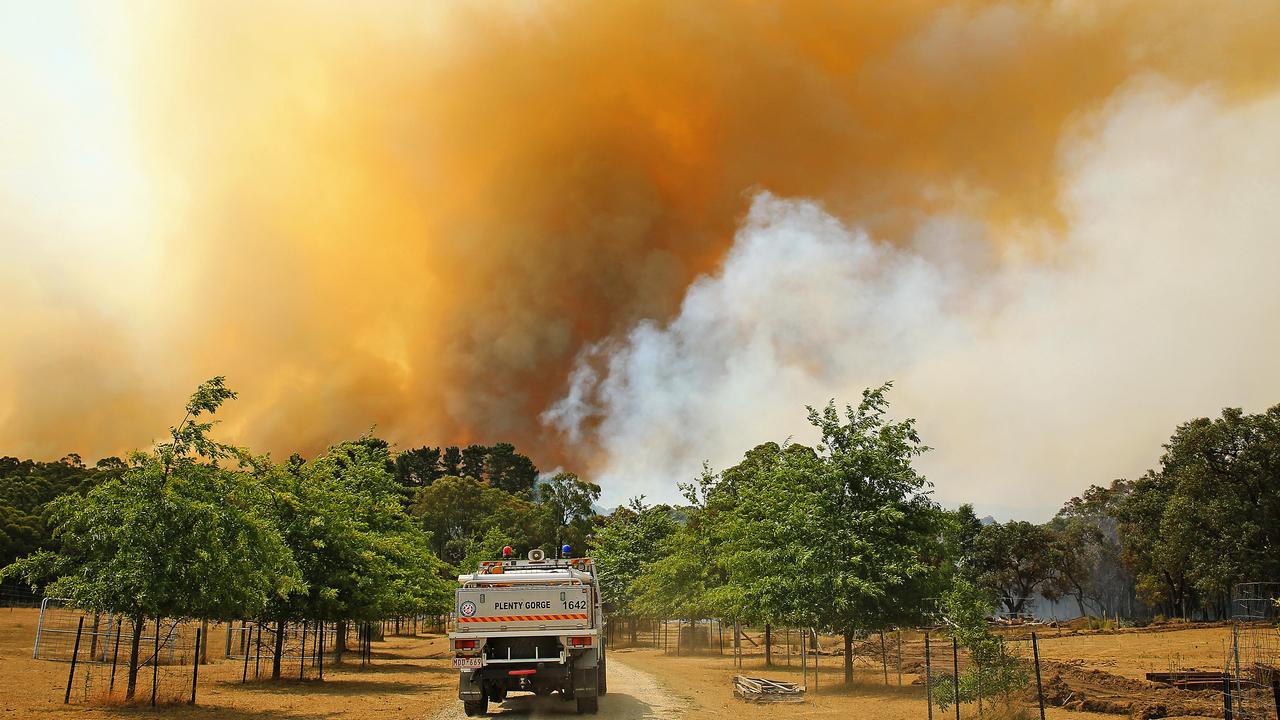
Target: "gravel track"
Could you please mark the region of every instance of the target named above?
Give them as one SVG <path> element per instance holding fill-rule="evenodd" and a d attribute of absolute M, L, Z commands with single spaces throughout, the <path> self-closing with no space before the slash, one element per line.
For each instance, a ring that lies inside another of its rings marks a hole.
<path fill-rule="evenodd" d="M 676 717 L 681 713 L 683 704 L 661 686 L 652 675 L 630 667 L 611 656 L 608 662 L 609 693 L 600 699 L 598 715 L 581 717 L 603 720 L 654 720 Z M 547 697 L 537 697 L 528 693 L 511 694 L 501 705 L 491 703 L 489 717 L 524 717 L 535 718 L 576 716 L 576 703 L 560 701 L 558 694 Z M 460 701 L 456 701 L 430 717 L 430 720 L 463 720 L 465 716 Z"/>

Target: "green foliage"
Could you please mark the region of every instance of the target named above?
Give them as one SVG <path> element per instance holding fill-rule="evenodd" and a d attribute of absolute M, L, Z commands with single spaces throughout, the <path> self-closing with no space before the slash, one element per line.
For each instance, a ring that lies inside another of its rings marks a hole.
<path fill-rule="evenodd" d="M 1046 527 L 1023 521 L 1013 521 L 1003 524 L 995 523 L 984 526 L 973 541 L 969 565 L 976 581 L 982 588 L 1000 599 L 1010 613 L 1021 613 L 1038 592 L 1050 598 L 1056 596 L 1057 587 L 1052 581 L 1056 578 L 1061 559 L 1051 531 Z"/>
<path fill-rule="evenodd" d="M 540 508 L 534 503 L 517 497 L 475 478 L 446 476 L 417 492 L 411 511 L 431 537 L 431 548 L 443 560 L 458 567 L 460 571 L 471 572 L 475 567 L 463 567 L 459 564 L 471 554 L 473 542 L 495 528 L 500 530 L 518 552 L 545 543 L 546 521 Z"/>
<path fill-rule="evenodd" d="M 100 460 L 94 467 L 86 467 L 78 455 L 72 454 L 52 463 L 5 457 L 0 458 L 0 568 L 38 550 L 54 548 L 50 530 L 49 503 L 58 496 L 70 493 L 82 495 L 101 482 L 120 475 L 126 467 L 117 457 Z"/>
<path fill-rule="evenodd" d="M 601 491 L 600 486 L 581 479 L 573 473 L 562 472 L 557 474 L 537 487 L 538 501 L 549 525 L 548 529 L 554 534 L 552 541 L 558 545 L 568 544 L 578 551 L 585 550 L 587 538 L 593 530 L 595 514 L 593 503 L 599 498 Z"/>
<path fill-rule="evenodd" d="M 190 421 L 203 413 L 212 414 L 230 394 L 218 377 L 198 389 L 187 406 L 187 417 L 171 431 L 171 442 L 160 444 L 155 454 L 134 453 L 132 468 L 92 488 L 83 498 L 74 494 L 62 495 L 48 506 L 58 550 L 41 550 L 3 569 L 3 576 L 21 576 L 34 585 L 45 585 L 47 593 L 72 599 L 78 605 L 97 611 L 122 613 L 130 617 L 180 617 L 228 619 L 263 609 L 270 598 L 295 586 L 297 569 L 270 520 L 262 514 L 262 488 L 252 475 L 198 462 L 190 453 L 198 452 L 207 457 L 224 457 L 226 448 L 205 436 L 213 424 Z"/>
<path fill-rule="evenodd" d="M 994 607 L 992 597 L 985 591 L 964 580 L 959 580 L 940 597 L 940 612 L 956 639 L 971 661 L 970 665 L 959 677 L 957 698 L 952 675 L 943 673 L 935 677 L 930 693 L 933 702 L 944 710 L 957 701 L 964 702 L 1001 697 L 1007 700 L 1011 694 L 1021 691 L 1028 684 L 1030 671 L 1027 662 L 1010 652 L 1003 640 L 988 630 L 987 621 Z"/>
<path fill-rule="evenodd" d="M 1218 419 L 1200 418 L 1180 425 L 1165 447 L 1160 468 L 1131 483 L 1118 507 L 1126 559 L 1136 571 L 1139 594 L 1148 601 L 1184 618 L 1195 604 L 1225 605 L 1233 583 L 1251 581 L 1280 581 L 1280 558 L 1274 550 L 1280 542 L 1280 405 L 1251 416 L 1236 408 L 1226 408 Z"/>
<path fill-rule="evenodd" d="M 865 391 L 861 404 L 838 412 L 833 402 L 821 411 L 810 409 L 810 419 L 822 435 L 817 449 L 766 443 L 748 452 L 741 463 L 717 476 L 709 472 L 685 490 L 693 505 L 688 524 L 665 541 L 663 561 L 651 563 L 634 583 L 636 606 L 654 614 L 694 618 L 713 614 L 747 621 L 812 626 L 844 632 L 857 628 L 880 628 L 918 620 L 925 598 L 937 592 L 946 573 L 945 514 L 927 498 L 927 482 L 912 468 L 912 460 L 925 450 L 912 421 L 888 421 L 887 385 Z"/>
<path fill-rule="evenodd" d="M 265 474 L 272 493 L 271 506 L 275 522 L 300 569 L 303 584 L 297 591 L 276 599 L 265 615 L 274 619 L 373 619 L 395 615 L 444 612 L 450 605 L 450 583 L 444 578 L 447 570 L 430 550 L 430 538 L 402 508 L 398 486 L 388 467 L 386 446 L 355 442 L 335 446 L 324 455 L 309 462 L 292 461 L 284 467 L 268 467 Z"/>
<path fill-rule="evenodd" d="M 666 506 L 645 506 L 642 496 L 632 499 L 628 506 L 619 508 L 605 520 L 592 541 L 590 551 L 600 572 L 602 597 L 610 611 L 623 615 L 634 614 L 633 599 L 639 593 L 632 587 L 645 564 L 663 556 L 659 551 L 660 545 L 677 531 L 678 526 Z"/>
<path fill-rule="evenodd" d="M 1053 532 L 1058 562 L 1056 584 L 1057 591 L 1075 596 L 1082 616 L 1095 612 L 1105 615 L 1113 614 L 1126 600 L 1135 580 L 1133 573 L 1125 563 L 1117 516 L 1117 505 L 1124 496 L 1128 485 L 1123 481 L 1117 481 L 1109 489 L 1091 485 L 1081 496 L 1070 499 L 1048 525 Z"/>
<path fill-rule="evenodd" d="M 463 449 L 452 447 L 442 449 L 437 447 L 423 447 L 409 450 L 399 454 L 394 461 L 395 478 L 403 487 L 416 489 L 430 485 L 441 477 L 452 476 L 467 477 L 485 482 L 491 486 L 512 494 L 522 495 L 533 492 L 538 476 L 538 469 L 528 457 L 517 452 L 511 443 L 498 443 L 492 446 L 470 445 Z"/>

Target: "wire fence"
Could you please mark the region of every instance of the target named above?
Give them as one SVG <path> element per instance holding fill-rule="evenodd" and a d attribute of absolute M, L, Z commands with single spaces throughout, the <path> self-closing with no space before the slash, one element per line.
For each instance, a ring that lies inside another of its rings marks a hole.
<path fill-rule="evenodd" d="M 0 608 L 10 609 L 39 607 L 44 596 L 24 588 L 0 583 Z"/>
<path fill-rule="evenodd" d="M 1232 613 L 1233 617 L 1232 644 L 1224 674 L 1231 679 L 1229 686 L 1229 712 L 1233 720 L 1267 720 L 1280 714 L 1280 634 L 1277 630 L 1277 623 L 1280 619 L 1277 602 L 1280 597 L 1280 583 L 1259 583 L 1239 583 L 1233 590 Z"/>
<path fill-rule="evenodd" d="M 1056 638 L 1066 631 L 1041 625 L 1007 625 L 996 620 L 989 629 L 999 644 L 986 647 L 980 663 L 947 627 L 855 631 L 849 639 L 804 628 L 747 626 L 726 620 L 691 621 L 612 617 L 606 630 L 611 648 L 650 647 L 669 655 L 722 655 L 732 666 L 795 682 L 810 693 L 843 692 L 848 688 L 865 688 L 868 683 L 917 688 L 928 700 L 921 698 L 921 716 L 930 720 L 952 718 L 1038 718 L 1054 708 L 1140 717 L 1191 716 L 1223 717 L 1229 720 L 1273 720 L 1280 716 L 1280 671 L 1280 633 L 1274 598 L 1280 596 L 1280 586 L 1242 588 L 1238 613 L 1219 669 L 1186 668 L 1175 653 L 1164 666 L 1146 661 L 1143 667 L 1121 667 L 1111 671 L 1070 659 L 1043 657 L 1041 630 Z M 849 656 L 849 685 L 845 684 L 845 654 Z"/>
<path fill-rule="evenodd" d="M 129 667 L 138 668 L 133 679 L 133 701 L 152 704 L 195 703 L 201 687 L 214 683 L 246 683 L 260 680 L 323 681 L 326 666 L 367 667 L 373 662 L 373 643 L 391 635 L 415 635 L 424 630 L 439 629 L 439 617 L 396 618 L 374 622 L 261 622 L 245 620 L 226 623 L 146 619 L 135 625 L 132 619 L 117 614 L 84 612 L 63 599 L 45 599 L 40 602 L 32 655 L 35 659 L 68 664 L 65 703 L 113 704 L 124 700 L 130 689 Z M 136 663 L 131 660 L 135 643 L 138 652 Z"/>

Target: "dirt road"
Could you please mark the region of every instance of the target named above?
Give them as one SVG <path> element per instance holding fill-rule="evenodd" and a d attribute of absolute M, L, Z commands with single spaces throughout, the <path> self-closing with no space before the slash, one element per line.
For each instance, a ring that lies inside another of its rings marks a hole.
<path fill-rule="evenodd" d="M 637 670 L 611 657 L 608 664 L 609 682 L 609 693 L 600 699 L 598 718 L 602 720 L 653 720 L 676 717 L 681 713 L 683 704 L 661 686 L 651 674 Z M 576 715 L 576 703 L 561 701 L 558 694 L 547 697 L 537 697 L 531 694 L 522 693 L 510 696 L 501 704 L 490 704 L 490 716 L 518 718 L 568 717 Z M 462 720 L 465 716 L 460 702 L 456 701 L 429 718 L 433 720 Z"/>

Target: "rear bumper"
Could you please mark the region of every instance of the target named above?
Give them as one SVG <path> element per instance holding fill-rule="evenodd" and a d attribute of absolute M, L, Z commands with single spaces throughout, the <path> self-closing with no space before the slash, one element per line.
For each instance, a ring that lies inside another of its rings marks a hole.
<path fill-rule="evenodd" d="M 493 688 L 511 691 L 536 689 L 572 691 L 576 694 L 591 696 L 596 694 L 596 669 L 599 660 L 595 648 L 572 652 L 569 662 L 548 661 L 490 664 L 481 668 L 460 670 L 458 698 L 464 701 L 478 701 L 491 696 Z"/>

